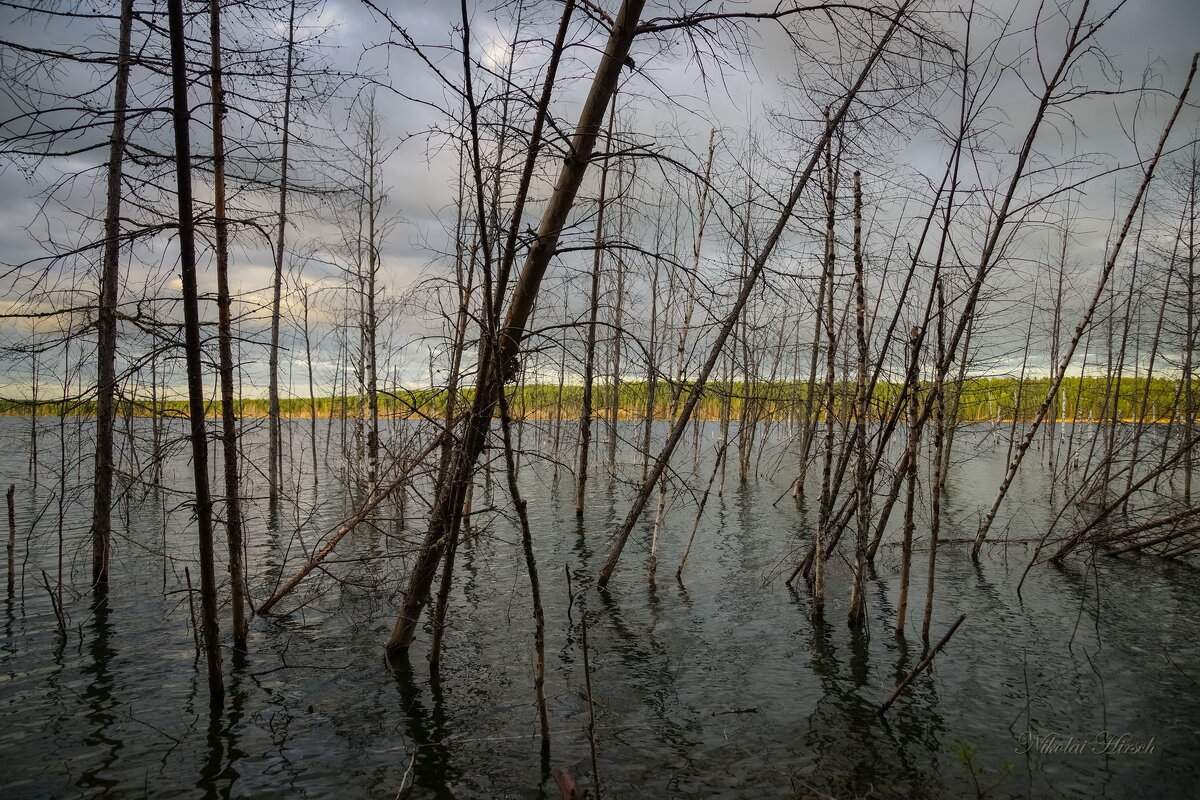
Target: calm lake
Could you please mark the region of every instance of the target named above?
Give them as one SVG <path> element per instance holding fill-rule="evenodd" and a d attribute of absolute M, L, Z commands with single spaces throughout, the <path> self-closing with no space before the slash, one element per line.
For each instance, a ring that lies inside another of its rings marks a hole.
<path fill-rule="evenodd" d="M 972 562 L 967 545 L 946 543 L 939 552 L 932 639 L 937 640 L 961 613 L 966 620 L 926 673 L 921 674 L 882 719 L 875 711 L 920 659 L 927 536 L 919 532 L 906 641 L 894 636 L 900 549 L 884 541 L 869 588 L 869 624 L 862 634 L 847 629 L 849 563 L 830 560 L 825 621 L 814 621 L 805 584 L 784 585 L 816 522 L 814 506 L 782 499 L 795 462 L 771 445 L 760 461 L 762 475 L 741 487 L 733 458 L 722 495 L 710 498 L 680 584 L 673 577 L 711 467 L 716 424 L 706 424 L 691 493 L 673 490 L 663 529 L 656 585 L 647 583 L 651 506 L 606 594 L 587 588 L 607 554 L 611 532 L 625 513 L 640 463 L 623 449 L 615 482 L 605 466 L 603 425 L 585 517 L 575 520 L 571 473 L 526 460 L 519 479 L 528 503 L 546 615 L 547 692 L 552 735 L 548 760 L 541 752 L 532 680 L 534 651 L 528 580 L 517 527 L 498 512 L 508 505 L 502 474 L 476 488 L 473 524 L 459 548 L 440 678 L 430 679 L 427 622 L 406 664 L 389 667 L 382 654 L 421 526 L 391 505 L 344 541 L 323 573 L 316 573 L 271 616 L 254 620 L 247 654 L 225 653 L 228 694 L 224 715 L 210 719 L 204 671 L 192 637 L 185 567 L 199 586 L 183 424 L 171 422 L 161 488 L 148 487 L 148 456 L 130 457 L 128 442 L 148 436 L 149 421 L 135 420 L 124 445 L 109 600 L 95 608 L 89 595 L 89 420 L 39 419 L 37 486 L 29 475 L 30 419 L 1 418 L 0 474 L 16 486 L 17 588 L 4 607 L 0 673 L 2 798 L 198 797 L 559 798 L 549 769 L 566 766 L 581 784 L 592 784 L 581 626 L 586 618 L 601 788 L 605 798 L 962 797 L 1195 798 L 1200 776 L 1200 571 L 1193 562 L 1077 555 L 1061 567 L 1036 565 L 1016 592 L 1034 545 L 1002 541 L 1041 537 L 1057 512 L 1034 452 L 1013 488 L 981 562 Z M 343 488 L 337 430 L 318 426 L 319 483 L 314 486 L 308 421 L 292 420 L 293 501 L 271 515 L 257 474 L 266 424 L 248 423 L 249 567 L 255 597 L 261 599 L 352 506 Z M 961 432 L 944 513 L 943 538 L 970 537 L 1000 478 L 1005 451 L 984 427 Z M 61 570 L 67 631 L 60 635 L 50 597 Z M 548 433 L 528 426 L 525 447 L 542 446 Z M 428 486 L 420 481 L 409 497 L 414 510 Z M 692 470 L 690 443 L 676 468 Z"/>

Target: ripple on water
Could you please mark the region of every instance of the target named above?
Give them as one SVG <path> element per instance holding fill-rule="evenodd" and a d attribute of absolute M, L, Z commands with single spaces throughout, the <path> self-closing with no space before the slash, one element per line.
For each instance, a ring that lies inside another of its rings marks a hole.
<path fill-rule="evenodd" d="M 649 526 L 636 531 L 608 595 L 586 593 L 568 609 L 564 564 L 578 591 L 600 566 L 612 527 L 624 512 L 623 490 L 595 480 L 583 524 L 575 522 L 568 476 L 556 486 L 547 467 L 525 466 L 522 475 L 542 578 L 547 630 L 547 694 L 553 732 L 549 763 L 541 761 L 531 675 L 533 647 L 529 592 L 517 535 L 502 518 L 460 547 L 440 680 L 432 680 L 425 661 L 427 626 L 404 668 L 387 669 L 380 653 L 394 614 L 405 561 L 374 557 L 413 549 L 386 524 L 347 538 L 333 574 L 370 573 L 361 586 L 322 580 L 301 592 L 301 611 L 254 622 L 250 652 L 236 664 L 227 656 L 228 700 L 224 716 L 209 724 L 203 675 L 192 643 L 182 571 L 196 551 L 187 513 L 175 496 L 139 496 L 114 552 L 114 584 L 106 612 L 93 613 L 86 597 L 66 597 L 71 626 L 61 638 L 38 571 L 57 569 L 57 532 L 43 519 L 32 539 L 23 598 L 8 607 L 0 656 L 0 747 L 5 797 L 395 797 L 403 782 L 415 784 L 411 797 L 557 797 L 546 768 L 562 764 L 585 785 L 591 772 L 579 622 L 587 613 L 600 771 L 608 797 L 804 797 L 961 798 L 984 786 L 996 797 L 1194 797 L 1200 774 L 1194 747 L 1200 739 L 1200 619 L 1195 566 L 1146 560 L 1081 560 L 1032 570 L 1016 594 L 1031 549 L 1023 545 L 994 548 L 976 565 L 962 546 L 943 546 L 936 569 L 935 639 L 962 613 L 968 618 L 933 665 L 880 720 L 874 711 L 920 658 L 926 552 L 917 550 L 906 640 L 894 637 L 899 549 L 883 547 L 868 595 L 869 628 L 854 634 L 845 627 L 849 570 L 839 558 L 830 562 L 825 619 L 814 620 L 803 580 L 790 590 L 782 581 L 812 533 L 814 503 L 771 505 L 785 487 L 769 480 L 711 497 L 680 586 L 673 575 L 692 525 L 694 504 L 672 503 L 661 535 L 657 586 L 646 583 Z M 960 469 L 947 501 L 947 535 L 968 536 L 982 501 L 976 488 L 994 486 L 1001 460 L 986 449 Z M 281 521 L 269 535 L 267 510 L 252 501 L 250 559 L 259 598 L 299 556 L 280 557 L 298 521 Z M 1147 755 L 1022 751 L 1022 735 L 1082 740 L 1107 731 L 1157 743 Z M 1036 534 L 1045 514 L 1039 480 L 1016 486 L 1000 525 L 1015 539 Z M 69 503 L 63 557 L 76 585 L 84 585 L 86 509 Z M 303 534 L 338 521 L 346 504 L 327 474 L 316 493 L 306 490 L 314 515 Z M 27 530 L 51 495 L 22 483 L 23 466 L 0 458 L 0 472 L 20 485 L 19 529 Z M 0 418 L 4 441 L 17 442 L 25 429 Z M 178 487 L 187 488 L 183 462 L 166 471 Z"/>

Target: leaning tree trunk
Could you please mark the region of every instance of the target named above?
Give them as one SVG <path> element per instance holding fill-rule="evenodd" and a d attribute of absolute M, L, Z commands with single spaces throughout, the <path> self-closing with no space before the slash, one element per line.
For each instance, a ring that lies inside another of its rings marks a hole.
<path fill-rule="evenodd" d="M 513 221 L 510 228 L 497 286 L 506 286 L 508 273 L 516 246 L 516 232 L 520 225 L 521 215 L 539 147 L 540 135 L 545 119 L 560 57 L 564 47 L 566 32 L 574 5 L 573 0 L 567 0 L 543 84 L 543 90 L 534 122 L 520 184 L 514 206 Z M 309 558 L 305 565 L 284 582 L 259 608 L 259 613 L 265 613 L 298 585 L 332 553 L 337 544 L 394 492 L 403 489 L 410 477 L 402 474 L 372 494 L 355 515 L 343 522 L 320 549 Z M 435 498 L 444 512 L 447 507 L 457 503 L 456 513 L 461 514 L 470 492 L 469 474 L 465 486 L 455 483 L 464 450 L 454 450 L 454 459 L 445 459 L 438 473 L 437 486 L 457 493 L 457 497 L 442 498 L 440 494 Z M 422 560 L 419 564 L 425 591 L 429 589 L 440 553 L 434 549 L 442 544 L 432 533 L 445 530 L 446 518 L 434 519 L 431 514 L 431 521 L 420 554 Z M 423 452 L 413 457 L 409 463 L 418 464 L 451 437 L 451 425 L 437 434 Z M 342 425 L 342 449 L 346 453 L 346 411 L 348 407 L 345 380 L 340 401 Z M 480 394 L 477 388 L 475 402 L 464 416 L 464 427 L 467 428 L 477 410 Z M 541 253 L 543 272 L 556 245 L 556 238 Z M 477 445 L 473 440 L 469 446 L 475 447 L 471 469 L 486 441 L 480 439 Z M 491 362 L 486 340 L 481 364 Z M 389 641 L 389 654 L 396 654 L 406 646 L 393 647 Z M 341 360 L 348 361 L 347 344 L 343 342 Z M 477 386 L 488 385 L 482 373 Z M 417 615 L 425 604 L 423 600 L 417 604 Z M 469 32 L 464 27 L 464 41 L 469 41 Z M 485 310 L 489 314 L 493 313 L 490 300 Z M 527 308 L 522 321 L 522 330 L 529 313 Z M 456 517 L 452 523 L 457 526 L 461 517 Z M 415 629 L 415 617 L 409 637 Z M 425 562 L 431 557 L 432 564 Z M 468 438 L 464 431 L 464 441 Z M 572 191 L 578 188 L 577 182 Z"/>
<path fill-rule="evenodd" d="M 214 565 L 212 511 L 208 471 L 208 456 L 205 423 L 205 410 L 192 201 L 189 128 L 190 116 L 187 95 L 187 79 L 182 0 L 168 0 L 171 49 L 174 130 L 178 204 L 178 225 L 184 317 L 185 350 L 189 403 L 190 436 L 192 455 L 200 554 L 203 644 L 207 659 L 210 700 L 214 708 L 223 705 L 224 692 L 217 610 L 217 594 Z"/>
<path fill-rule="evenodd" d="M 450 532 L 459 526 L 463 501 L 477 461 L 486 444 L 492 418 L 504 385 L 517 373 L 521 342 L 532 307 L 585 173 L 622 68 L 628 55 L 645 0 L 625 0 L 618 14 L 583 108 L 571 144 L 569 157 L 564 160 L 555 188 L 548 202 L 534 240 L 527 253 L 520 275 L 515 283 L 505 324 L 493 346 L 485 346 L 481 359 L 474 401 L 464 425 L 463 438 L 449 471 L 439 481 L 426 534 L 410 573 L 403 603 L 387 647 L 389 654 L 400 654 L 411 642 Z M 543 115 L 550 96 L 545 92 L 539 113 Z"/>
<path fill-rule="evenodd" d="M 617 565 L 624 545 L 642 513 L 650 495 L 663 473 L 700 399 L 711 373 L 720 359 L 729 338 L 753 292 L 755 285 L 771 256 L 777 243 L 791 219 L 794 210 L 821 158 L 827 141 L 842 121 L 906 14 L 912 0 L 906 0 L 897 10 L 885 32 L 866 61 L 855 83 L 846 94 L 838 111 L 826 126 L 809 160 L 799 175 L 770 234 L 742 284 L 732 309 L 722 321 L 708 356 L 691 388 L 677 420 L 673 421 L 665 443 L 646 479 L 642 484 L 625 519 L 617 529 L 609 556 L 599 573 L 597 583 L 600 589 L 606 587 Z"/>
<path fill-rule="evenodd" d="M 113 120 L 107 169 L 106 208 L 103 257 L 97 322 L 98 354 L 96 441 L 92 517 L 92 580 L 97 591 L 102 593 L 107 585 L 111 531 L 111 518 L 116 381 L 116 313 L 119 273 L 121 190 L 130 63 L 130 43 L 132 34 L 133 0 L 122 0 L 117 63 L 113 103 Z"/>
<path fill-rule="evenodd" d="M 1165 127 L 1117 238 L 1102 271 L 1095 291 L 1058 365 L 1056 380 L 1052 381 L 1034 419 L 1012 458 L 991 505 L 981 520 L 972 549 L 972 555 L 977 557 L 1002 502 L 1019 468 L 1024 455 L 1033 441 L 1039 426 L 1056 397 L 1062 379 L 1078 345 L 1089 325 L 1119 256 L 1122 246 L 1153 176 L 1169 135 L 1187 97 L 1200 57 L 1200 52 L 1193 57 L 1190 70 L 1173 112 Z"/>

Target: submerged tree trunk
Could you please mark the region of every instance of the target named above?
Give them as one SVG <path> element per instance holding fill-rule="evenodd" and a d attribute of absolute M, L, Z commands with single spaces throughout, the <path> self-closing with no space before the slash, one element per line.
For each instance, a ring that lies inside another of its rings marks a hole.
<path fill-rule="evenodd" d="M 365 372 L 364 376 L 368 416 L 367 442 L 368 484 L 372 491 L 376 488 L 378 478 L 379 438 L 378 368 L 377 361 L 377 332 L 378 322 L 376 304 L 377 278 L 379 270 L 380 250 L 378 221 L 381 198 L 376 194 L 377 172 L 380 167 L 378 133 L 374 98 L 373 94 L 368 107 L 368 116 L 364 147 L 367 164 L 366 188 L 367 200 L 367 273 L 365 283 L 364 316 L 361 322 Z"/>
<path fill-rule="evenodd" d="M 835 270 L 836 248 L 835 225 L 837 183 L 838 177 L 833 158 L 833 137 L 829 136 L 825 144 L 825 192 L 826 214 L 825 247 L 822 276 L 824 300 L 824 308 L 817 311 L 823 320 L 823 331 L 825 338 L 825 361 L 826 369 L 822 395 L 822 404 L 825 430 L 822 457 L 822 480 L 819 498 L 818 523 L 815 530 L 812 576 L 813 608 L 815 614 L 821 614 L 824 608 L 825 580 L 824 576 L 825 548 L 834 498 L 831 482 L 834 458 L 835 418 L 835 361 L 838 342 L 835 323 Z M 824 111 L 825 126 L 829 126 L 829 108 Z"/>
<path fill-rule="evenodd" d="M 625 543 L 641 515 L 649 497 L 665 470 L 671 455 L 677 445 L 731 334 L 746 304 L 780 237 L 790 221 L 795 208 L 822 156 L 826 143 L 842 121 L 907 12 L 911 0 L 906 0 L 895 12 L 887 29 L 864 64 L 856 82 L 846 94 L 837 112 L 826 126 L 809 160 L 794 182 L 792 191 L 763 247 L 754 262 L 747 278 L 743 281 L 732 309 L 720 324 L 708 357 L 701 369 L 677 420 L 673 421 L 665 443 L 646 479 L 642 484 L 625 519 L 616 531 L 609 555 L 598 576 L 598 586 L 605 589 L 615 570 Z"/>
<path fill-rule="evenodd" d="M 116 408 L 116 314 L 119 274 L 121 194 L 125 144 L 125 132 L 130 66 L 133 8 L 133 0 L 122 0 L 116 72 L 113 101 L 113 124 L 110 138 L 107 177 L 103 256 L 97 322 L 97 396 L 95 461 L 91 531 L 92 539 L 92 581 L 97 592 L 103 594 L 107 586 L 111 529 L 112 484 L 114 469 L 114 428 Z"/>
<path fill-rule="evenodd" d="M 607 464 L 611 478 L 616 476 L 618 441 L 618 423 L 621 399 L 621 381 L 625 288 L 625 262 L 619 250 L 615 257 L 615 274 L 616 282 L 613 309 L 612 338 L 609 351 L 610 355 L 609 373 L 611 377 L 608 420 L 609 435 L 607 443 Z M 619 206 L 618 238 L 624 239 L 624 227 L 623 212 Z M 618 193 L 623 194 L 623 187 L 619 187 Z"/>
<path fill-rule="evenodd" d="M 544 751 L 549 745 L 550 730 L 545 690 L 545 622 L 538 569 L 534 553 L 531 529 L 527 512 L 527 503 L 521 496 L 518 485 L 511 431 L 511 420 L 507 403 L 503 394 L 500 395 L 499 405 L 502 439 L 508 486 L 521 529 L 523 551 L 530 584 L 531 600 L 534 624 L 535 646 L 534 689 L 539 714 L 540 734 Z"/>
<path fill-rule="evenodd" d="M 940 374 L 935 374 L 931 390 L 934 394 L 933 473 L 930 485 L 931 509 L 929 551 L 927 566 L 926 597 L 922 626 L 922 641 L 928 645 L 936 582 L 935 577 L 941 521 L 942 496 L 941 491 L 945 466 L 944 450 L 945 438 L 945 413 L 944 380 Z M 938 300 L 937 315 L 937 350 L 939 363 L 943 358 L 945 346 L 944 327 L 946 309 L 943 289 L 940 280 L 936 288 Z"/>
<path fill-rule="evenodd" d="M 319 484 L 318 439 L 317 433 L 318 419 L 317 397 L 315 393 L 315 381 L 313 365 L 313 353 L 309 315 L 310 307 L 310 295 L 307 285 L 302 283 L 300 288 L 302 308 L 301 330 L 305 351 L 305 360 L 307 376 L 309 408 L 309 431 L 310 445 L 313 461 L 313 482 L 314 488 Z"/>
<path fill-rule="evenodd" d="M 208 681 L 211 705 L 218 708 L 223 705 L 224 689 L 217 611 L 217 593 L 214 562 L 211 497 L 209 483 L 204 394 L 192 201 L 189 127 L 190 115 L 187 94 L 187 81 L 182 0 L 168 0 L 171 53 L 175 153 L 178 202 L 178 227 L 184 315 L 184 327 L 189 407 L 190 433 L 200 554 L 202 616 L 201 625 L 208 670 Z"/>
<path fill-rule="evenodd" d="M 593 259 L 591 274 L 587 330 L 586 334 L 582 396 L 582 404 L 580 412 L 576 478 L 575 513 L 580 518 L 584 512 L 591 442 L 596 346 L 605 215 L 611 144 L 616 105 L 616 93 L 614 92 L 609 113 L 606 148 L 601 164 Z"/>
<path fill-rule="evenodd" d="M 477 461 L 486 444 L 492 418 L 503 387 L 517 373 L 520 346 L 534 302 L 585 173 L 607 109 L 631 45 L 645 0 L 625 0 L 616 18 L 570 145 L 570 155 L 564 163 L 513 291 L 505 324 L 494 345 L 485 342 L 481 357 L 474 401 L 465 423 L 462 441 L 448 472 L 439 480 L 427 530 L 409 576 L 404 600 L 387 646 L 388 654 L 400 654 L 411 642 L 448 537 L 460 524 L 463 501 Z M 546 91 L 538 115 L 544 115 L 549 98 Z"/>
<path fill-rule="evenodd" d="M 905 502 L 903 526 L 902 555 L 895 628 L 897 636 L 903 636 L 905 628 L 914 532 L 914 515 L 916 498 L 917 462 L 919 451 L 920 422 L 918 401 L 919 379 L 920 328 L 913 326 L 910 336 L 910 360 L 907 396 L 908 418 L 906 467 L 905 474 Z"/>
<path fill-rule="evenodd" d="M 867 389 L 867 363 L 866 310 L 862 237 L 862 202 L 861 173 L 856 170 L 854 174 L 854 202 L 853 211 L 854 233 L 854 265 L 855 324 L 857 352 L 857 370 L 854 414 L 856 430 L 855 443 L 855 479 L 856 523 L 855 556 L 851 595 L 847 623 L 851 629 L 861 628 L 865 622 L 866 606 L 866 588 L 867 536 L 869 525 L 870 488 L 867 484 L 867 419 L 869 404 Z M 815 553 L 814 558 L 824 557 L 822 553 Z"/>
<path fill-rule="evenodd" d="M 234 640 L 239 644 L 245 644 L 248 626 L 245 610 L 245 585 L 242 518 L 240 498 L 237 423 L 234 393 L 231 316 L 231 300 L 229 288 L 228 225 L 226 217 L 225 155 L 223 129 L 225 110 L 222 77 L 222 57 L 220 33 L 220 0 L 212 0 L 210 8 L 211 62 L 212 73 L 211 88 L 213 108 L 213 153 L 215 250 L 218 291 L 218 337 L 222 427 L 222 444 L 225 498 L 225 520 L 227 535 Z"/>

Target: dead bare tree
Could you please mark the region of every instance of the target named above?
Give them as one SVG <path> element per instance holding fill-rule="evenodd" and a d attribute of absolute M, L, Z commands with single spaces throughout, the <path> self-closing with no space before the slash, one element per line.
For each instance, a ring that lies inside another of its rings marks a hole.
<path fill-rule="evenodd" d="M 187 368 L 190 432 L 201 572 L 202 629 L 207 666 L 210 702 L 218 710 L 224 703 L 224 690 L 213 545 L 212 503 L 209 485 L 207 436 L 196 268 L 195 239 L 191 182 L 190 112 L 188 104 L 183 0 L 168 0 L 175 152 L 178 204 L 178 230 L 183 298 L 185 347 Z"/>
<path fill-rule="evenodd" d="M 570 158 L 565 160 L 520 274 L 513 288 L 505 323 L 493 342 L 483 342 L 474 402 L 463 425 L 462 443 L 448 473 L 439 481 L 428 527 L 409 577 L 405 597 L 386 650 L 393 655 L 404 651 L 411 643 L 435 573 L 448 539 L 459 529 L 464 498 L 478 458 L 486 444 L 494 411 L 504 385 L 516 374 L 521 340 L 545 273 L 585 173 L 622 68 L 628 56 L 644 2 L 640 0 L 625 0 L 612 26 L 610 36 L 576 126 L 570 149 Z M 544 104 L 538 110 L 539 116 L 545 113 Z"/>
<path fill-rule="evenodd" d="M 599 573 L 597 581 L 599 588 L 606 588 L 615 570 L 625 543 L 637 522 L 655 486 L 660 479 L 700 399 L 712 371 L 723 354 L 725 346 L 781 236 L 791 220 L 792 214 L 823 154 L 826 144 L 832 137 L 908 12 L 912 0 L 905 0 L 892 15 L 888 26 L 865 61 L 856 81 L 845 94 L 836 114 L 832 115 L 814 148 L 808 161 L 795 180 L 792 189 L 771 231 L 742 283 L 732 308 L 719 325 L 708 357 L 697 375 L 677 419 L 673 420 L 665 443 L 635 497 L 624 522 L 617 528 L 608 558 Z"/>
<path fill-rule="evenodd" d="M 268 480 L 271 504 L 278 503 L 282 478 L 282 428 L 279 392 L 279 363 L 281 310 L 286 234 L 288 222 L 288 192 L 290 136 L 295 53 L 296 1 L 289 3 L 289 10 L 281 126 L 281 147 L 279 163 L 277 230 L 274 245 L 274 266 L 272 289 L 270 339 L 268 359 L 268 401 L 269 405 Z"/>
<path fill-rule="evenodd" d="M 221 400 L 223 473 L 225 493 L 225 523 L 227 535 L 234 640 L 239 646 L 244 645 L 249 631 L 245 608 L 246 581 L 244 559 L 244 537 L 240 490 L 240 472 L 232 342 L 231 298 L 229 284 L 229 238 L 226 211 L 226 188 L 224 131 L 225 101 L 221 40 L 220 0 L 211 0 L 209 8 L 210 23 L 212 122 L 213 151 L 214 235 L 217 281 L 219 372 Z"/>
<path fill-rule="evenodd" d="M 582 406 L 580 411 L 576 478 L 575 513 L 580 518 L 584 512 L 591 442 L 593 407 L 593 395 L 596 353 L 596 338 L 600 300 L 601 271 L 608 181 L 613 128 L 617 105 L 617 94 L 614 90 L 608 122 L 605 153 L 601 160 L 601 169 L 597 205 L 593 260 L 591 272 L 587 330 L 585 343 Z"/>
<path fill-rule="evenodd" d="M 1161 135 L 1154 153 L 1146 166 L 1143 178 L 1101 272 L 1094 293 L 1061 357 L 1056 373 L 1037 412 L 1020 444 L 1016 447 L 991 506 L 981 519 L 972 550 L 972 555 L 977 556 L 1000 507 L 1028 449 L 1033 442 L 1039 426 L 1057 397 L 1058 389 L 1080 341 L 1090 325 L 1092 317 L 1104 293 L 1107 282 L 1115 267 L 1123 245 L 1166 145 L 1167 140 L 1185 102 L 1200 59 L 1200 52 L 1193 57 L 1190 69 L 1173 111 Z"/>
<path fill-rule="evenodd" d="M 114 469 L 113 455 L 117 384 L 116 366 L 117 332 L 116 319 L 119 281 L 121 233 L 122 174 L 125 155 L 133 12 L 133 0 L 121 0 L 117 62 L 112 105 L 113 120 L 107 168 L 106 209 L 104 224 L 104 239 L 97 322 L 97 391 L 95 460 L 92 515 L 92 580 L 97 592 L 102 594 L 107 589 L 111 523 L 112 489 Z"/>

